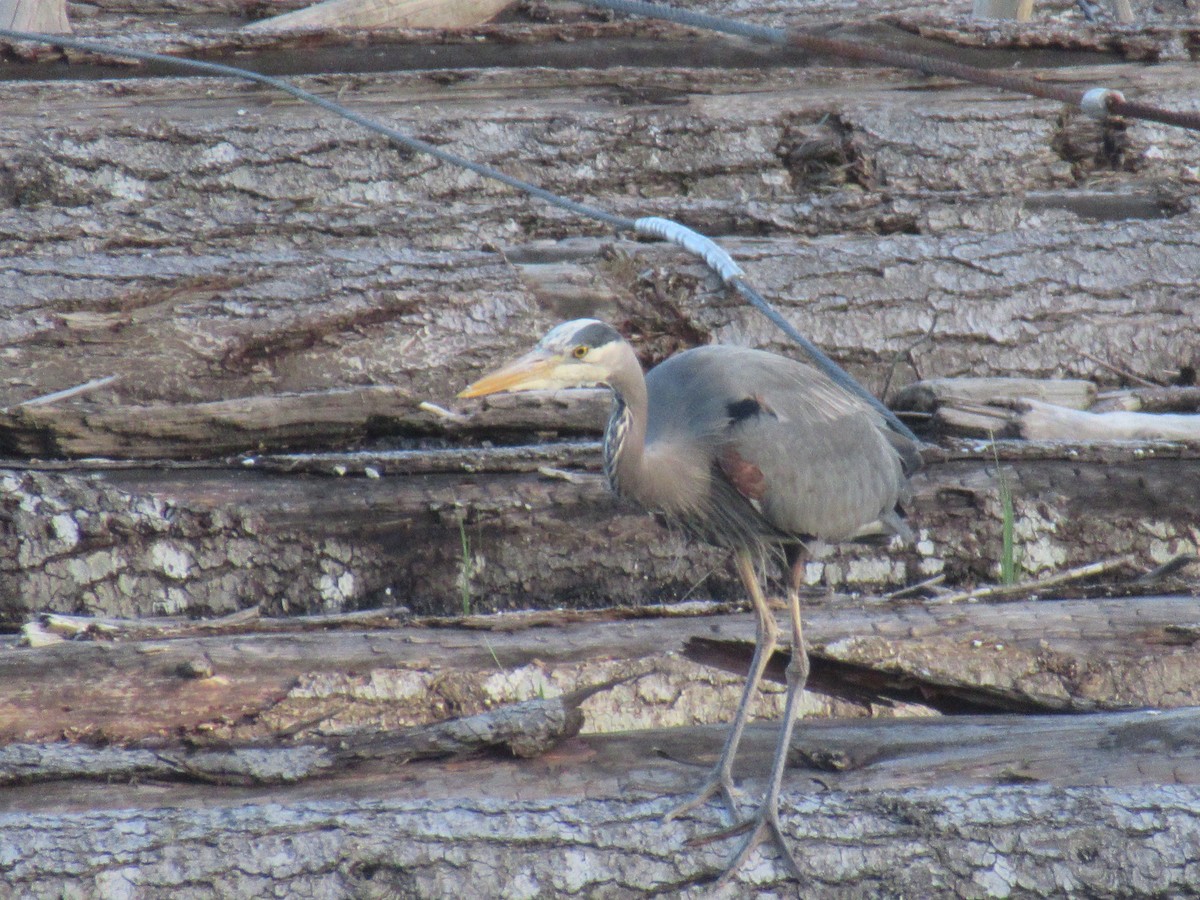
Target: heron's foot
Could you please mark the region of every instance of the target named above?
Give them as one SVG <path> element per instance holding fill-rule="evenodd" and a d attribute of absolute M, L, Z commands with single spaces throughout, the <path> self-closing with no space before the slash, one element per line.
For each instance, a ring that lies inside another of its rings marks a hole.
<path fill-rule="evenodd" d="M 731 880 L 757 847 L 769 840 L 774 845 L 792 877 L 804 884 L 804 877 L 791 851 L 779 822 L 777 802 L 765 802 L 755 816 L 746 822 L 711 838 L 718 838 L 738 833 L 749 829 L 749 833 L 739 847 L 716 883 L 717 888 L 723 886 Z"/>
<path fill-rule="evenodd" d="M 691 812 L 705 804 L 719 793 L 723 799 L 731 821 L 736 822 L 739 818 L 737 799 L 738 791 L 729 772 L 719 767 L 695 795 L 666 813 L 662 821 L 670 821 Z"/>

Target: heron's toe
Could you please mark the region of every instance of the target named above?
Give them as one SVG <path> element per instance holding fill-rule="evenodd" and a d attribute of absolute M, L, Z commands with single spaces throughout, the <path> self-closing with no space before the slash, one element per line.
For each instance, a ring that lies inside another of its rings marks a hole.
<path fill-rule="evenodd" d="M 717 882 L 718 887 L 729 883 L 756 848 L 768 840 L 773 843 L 792 877 L 803 884 L 804 878 L 799 866 L 789 846 L 780 824 L 778 816 L 778 810 L 776 804 L 764 804 L 755 816 L 745 824 L 750 831 L 726 867 Z"/>
<path fill-rule="evenodd" d="M 689 799 L 668 811 L 663 817 L 663 821 L 670 821 L 687 814 L 706 804 L 710 800 L 719 794 L 724 801 L 731 822 L 739 822 L 739 809 L 737 799 L 739 792 L 729 774 L 725 772 L 715 772 L 705 784 Z"/>

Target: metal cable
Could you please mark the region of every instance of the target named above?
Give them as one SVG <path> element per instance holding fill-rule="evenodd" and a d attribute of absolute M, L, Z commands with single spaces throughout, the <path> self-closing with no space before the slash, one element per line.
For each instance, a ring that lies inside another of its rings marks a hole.
<path fill-rule="evenodd" d="M 1039 81 L 1000 70 L 985 69 L 950 60 L 867 43 L 819 36 L 795 30 L 788 30 L 739 22 L 724 18 L 637 0 L 580 0 L 586 4 L 622 13 L 662 19 L 691 27 L 763 41 L 782 46 L 792 46 L 826 56 L 833 56 L 853 61 L 870 62 L 958 79 L 1065 103 L 1095 115 L 1095 88 L 1083 90 Z M 1161 123 L 1200 132 L 1200 112 L 1169 110 L 1136 101 L 1126 100 L 1118 91 L 1105 89 L 1104 106 L 1108 114 Z M 1090 92 L 1094 101 L 1084 102 Z"/>
<path fill-rule="evenodd" d="M 444 150 L 391 127 L 383 125 L 333 101 L 328 100 L 283 80 L 242 68 L 139 50 L 116 47 L 88 40 L 0 28 L 0 37 L 69 48 L 103 55 L 129 58 L 184 69 L 246 80 L 268 86 L 333 113 L 408 148 L 428 154 L 442 161 L 498 181 L 562 209 L 609 224 L 618 230 L 653 236 L 674 243 L 700 258 L 716 273 L 801 347 L 814 363 L 840 385 L 859 396 L 881 412 L 891 428 L 914 441 L 918 440 L 911 430 L 870 392 L 801 334 L 767 301 L 744 280 L 741 270 L 727 253 L 710 239 L 672 220 L 652 216 L 634 220 L 563 197 L 531 183 Z M 747 26 L 756 31 L 760 26 Z"/>
<path fill-rule="evenodd" d="M 726 251 L 709 238 L 675 221 L 659 217 L 642 217 L 635 222 L 638 233 L 674 243 L 697 256 L 727 284 L 744 274 L 741 269 Z"/>
<path fill-rule="evenodd" d="M 838 384 L 866 400 L 874 409 L 882 415 L 892 429 L 918 444 L 922 442 L 886 405 L 797 330 L 764 298 L 742 278 L 737 277 L 728 282 L 736 291 L 775 325 L 800 346 L 817 367 Z"/>

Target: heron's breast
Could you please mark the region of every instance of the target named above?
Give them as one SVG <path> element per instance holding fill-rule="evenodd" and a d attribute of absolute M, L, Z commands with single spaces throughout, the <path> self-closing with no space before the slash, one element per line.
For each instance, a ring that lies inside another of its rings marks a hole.
<path fill-rule="evenodd" d="M 680 518 L 687 518 L 705 511 L 711 492 L 711 463 L 707 456 L 695 452 L 690 448 L 679 448 L 663 442 L 647 444 L 636 500 L 649 509 Z"/>

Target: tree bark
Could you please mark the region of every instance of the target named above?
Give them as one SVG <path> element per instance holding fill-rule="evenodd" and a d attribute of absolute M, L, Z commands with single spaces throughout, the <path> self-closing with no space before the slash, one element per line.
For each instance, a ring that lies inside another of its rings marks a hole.
<path fill-rule="evenodd" d="M 596 436 L 603 397 L 454 404 L 456 390 L 563 318 L 599 314 L 629 333 L 646 363 L 712 339 L 796 351 L 677 249 L 639 244 L 391 146 L 303 105 L 226 79 L 98 77 L 166 74 L 103 56 L 22 45 L 4 51 L 0 100 L 0 354 L 0 528 L 0 621 L 17 626 L 38 610 L 204 616 L 255 606 L 270 614 L 406 606 L 421 614 L 742 596 L 715 551 L 694 547 L 607 498 L 594 445 L 552 441 Z M 791 321 L 876 390 L 960 374 L 1180 382 L 1194 378 L 1199 309 L 1194 136 L 1156 125 L 1086 118 L 1051 104 L 910 73 L 856 69 L 633 20 L 516 21 L 453 34 L 339 32 L 286 37 L 241 30 L 244 4 L 94 0 L 78 18 L 110 40 L 294 74 L 299 83 L 440 145 L 623 215 L 669 214 L 718 238 Z M 451 734 L 514 699 L 553 707 L 559 694 L 616 681 L 582 703 L 593 730 L 719 722 L 738 698 L 751 629 L 748 617 L 546 624 L 535 630 L 449 631 L 425 622 L 391 632 L 326 618 L 315 633 L 95 639 L 0 652 L 0 754 L 12 783 L 0 795 L 0 889 L 22 896 L 461 896 L 465 886 L 510 896 L 705 895 L 731 844 L 686 842 L 724 826 L 715 805 L 667 825 L 659 817 L 712 766 L 724 728 L 583 735 L 534 760 L 488 755 L 401 765 L 364 735 L 447 720 Z M 805 598 L 816 686 L 851 698 L 804 703 L 824 714 L 1052 708 L 1055 717 L 804 724 L 790 758 L 782 822 L 807 875 L 798 889 L 771 854 L 742 868 L 728 895 L 1183 895 L 1200 882 L 1200 742 L 1196 709 L 1066 716 L 1069 711 L 1197 704 L 1194 597 L 898 607 L 842 595 Z M 997 576 L 1008 492 L 1019 576 L 1035 578 L 1088 562 L 1125 560 L 1114 581 L 1080 591 L 1195 589 L 1197 453 L 1164 444 L 1096 447 L 945 442 L 912 485 L 916 547 L 813 553 L 806 576 L 853 592 L 934 579 L 958 589 Z M 947 39 L 953 55 L 1084 88 L 1100 83 L 1174 107 L 1192 103 L 1194 26 L 1152 10 L 1149 26 L 1112 31 L 1061 18 L 1035 27 L 976 23 L 903 0 L 875 4 L 890 20 L 848 26 L 844 4 L 817 0 L 780 6 L 704 5 L 707 10 L 926 50 Z M 769 762 L 775 727 L 751 727 L 736 775 L 756 795 Z M 281 786 L 279 755 L 317 751 L 337 764 Z M 755 715 L 778 716 L 781 690 L 768 684 Z M 362 737 L 377 753 L 337 755 Z"/>
<path fill-rule="evenodd" d="M 8 885 L 24 896 L 109 895 L 116 889 L 191 897 L 260 894 L 264 889 L 309 895 L 448 896 L 477 883 L 500 895 L 573 896 L 701 893 L 733 849 L 728 840 L 687 845 L 724 824 L 715 806 L 665 824 L 661 814 L 697 783 L 721 745 L 720 729 L 577 738 L 550 756 L 532 760 L 462 760 L 375 771 L 368 765 L 353 774 L 304 787 L 247 788 L 150 784 L 46 786 L 9 792 L 0 822 L 0 842 Z M 810 886 L 831 897 L 871 893 L 944 896 L 1100 894 L 1119 886 L 1127 894 L 1185 893 L 1193 886 L 1200 831 L 1196 712 L 1021 720 L 805 725 L 796 737 L 798 759 L 820 760 L 820 768 L 790 769 L 783 796 L 783 828 Z M 772 853 L 738 871 L 731 889 L 741 896 L 772 896 L 797 889 Z M 747 734 L 738 774 L 765 771 L 775 728 L 753 728 Z M 861 757 L 879 739 L 886 753 Z"/>

